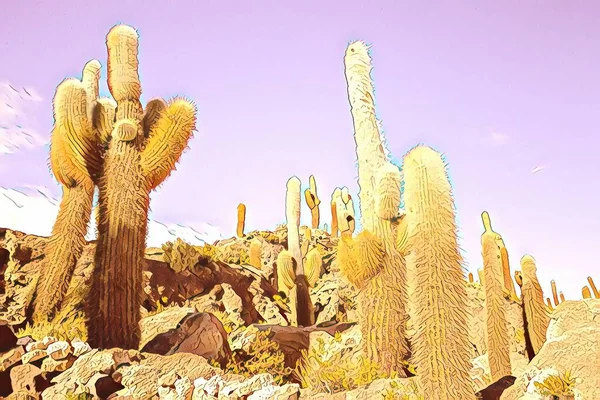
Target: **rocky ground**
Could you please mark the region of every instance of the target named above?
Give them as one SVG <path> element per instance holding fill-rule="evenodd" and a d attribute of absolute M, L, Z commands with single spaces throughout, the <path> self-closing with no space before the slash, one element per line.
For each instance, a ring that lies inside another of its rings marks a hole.
<path fill-rule="evenodd" d="M 198 262 L 187 265 L 171 257 L 167 247 L 147 249 L 146 258 L 141 346 L 137 351 L 91 349 L 87 344 L 82 308 L 86 298 L 93 266 L 94 242 L 89 243 L 79 262 L 62 310 L 53 325 L 31 328 L 29 305 L 35 286 L 47 239 L 0 228 L 0 398 L 23 399 L 249 399 L 422 399 L 416 378 L 393 378 L 372 372 L 356 350 L 361 339 L 360 327 L 355 324 L 355 290 L 336 270 L 335 239 L 320 231 L 314 231 L 309 241 L 324 254 L 324 265 L 321 278 L 310 294 L 317 311 L 317 325 L 304 328 L 288 327 L 288 306 L 277 292 L 273 265 L 277 255 L 286 245 L 285 229 L 280 228 L 273 232 L 252 232 L 242 239 L 228 239 L 203 248 Z M 477 282 L 468 284 L 472 317 L 469 334 L 473 345 L 473 386 L 481 398 L 499 398 L 496 387 L 506 388 L 501 399 L 547 399 L 544 388 L 556 391 L 565 382 L 575 399 L 600 399 L 600 300 L 566 301 L 554 310 L 545 345 L 531 363 L 526 357 L 521 305 L 516 298 L 507 298 L 513 378 L 495 384 L 489 377 L 485 344 L 485 312 L 482 288 Z M 263 242 L 262 265 L 249 266 L 249 244 L 254 238 Z M 299 362 L 305 367 L 293 372 Z"/>

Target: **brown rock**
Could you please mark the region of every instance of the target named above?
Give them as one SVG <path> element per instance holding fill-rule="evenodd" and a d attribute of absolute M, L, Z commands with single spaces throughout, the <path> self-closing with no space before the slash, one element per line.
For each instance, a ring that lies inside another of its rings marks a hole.
<path fill-rule="evenodd" d="M 513 376 L 506 376 L 502 378 L 476 393 L 477 398 L 480 400 L 500 400 L 502 394 L 506 389 L 514 384 L 516 378 Z"/>
<path fill-rule="evenodd" d="M 109 376 L 105 374 L 100 373 L 96 373 L 90 378 L 85 387 L 91 395 L 101 399 L 107 399 L 111 395 L 120 390 L 124 388 L 120 383 L 116 382 Z"/>
<path fill-rule="evenodd" d="M 21 357 L 25 354 L 25 350 L 23 346 L 18 346 L 0 355 L 0 372 L 9 370 L 13 366 L 21 362 Z"/>
<path fill-rule="evenodd" d="M 47 357 L 47 353 L 45 349 L 37 349 L 26 353 L 21 357 L 21 360 L 23 364 L 31 363 L 32 362 L 43 359 L 43 358 Z"/>
<path fill-rule="evenodd" d="M 12 389 L 15 392 L 21 391 L 30 393 L 37 394 L 38 382 L 41 380 L 38 378 L 42 373 L 41 369 L 31 364 L 24 365 L 20 365 L 15 367 L 11 370 L 10 374 Z"/>
<path fill-rule="evenodd" d="M 76 359 L 76 358 L 71 356 L 65 359 L 57 360 L 49 357 L 44 359 L 42 363 L 41 368 L 43 372 L 62 372 L 66 370 L 71 367 Z"/>
<path fill-rule="evenodd" d="M 227 335 L 220 321 L 211 314 L 205 313 L 195 313 L 186 316 L 178 322 L 177 327 L 157 335 L 146 343 L 142 349 L 143 352 L 164 355 L 171 355 L 177 353 L 190 353 L 218 361 L 221 365 L 225 365 L 231 356 L 231 352 L 227 339 Z"/>
<path fill-rule="evenodd" d="M 16 346 L 18 339 L 15 334 L 11 327 L 10 327 L 6 321 L 0 321 L 0 353 L 6 352 Z"/>
<path fill-rule="evenodd" d="M 65 341 L 58 341 L 50 344 L 47 348 L 46 352 L 52 359 L 57 360 L 61 360 L 67 357 L 72 353 L 72 349 L 69 343 Z"/>

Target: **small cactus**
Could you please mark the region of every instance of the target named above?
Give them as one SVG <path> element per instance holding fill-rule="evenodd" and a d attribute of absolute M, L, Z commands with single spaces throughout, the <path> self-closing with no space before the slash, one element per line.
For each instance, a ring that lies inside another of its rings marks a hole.
<path fill-rule="evenodd" d="M 523 276 L 523 285 L 521 289 L 526 320 L 527 330 L 530 338 L 534 353 L 537 354 L 545 342 L 547 329 L 549 324 L 549 317 L 546 310 L 543 293 L 537 277 L 535 260 L 530 255 L 524 255 L 521 260 L 521 269 Z"/>
<path fill-rule="evenodd" d="M 469 283 L 473 283 L 474 281 L 474 277 L 472 272 L 469 272 L 468 277 L 468 279 Z"/>
<path fill-rule="evenodd" d="M 246 235 L 244 233 L 245 227 L 246 212 L 246 208 L 245 204 L 241 203 L 240 203 L 237 208 L 237 224 L 236 231 L 237 237 L 242 238 Z"/>
<path fill-rule="evenodd" d="M 259 239 L 255 238 L 250 242 L 249 254 L 250 264 L 254 267 L 260 269 L 262 268 L 262 249 L 263 243 Z"/>
<path fill-rule="evenodd" d="M 587 299 L 591 298 L 591 294 L 590 290 L 587 286 L 583 286 L 582 289 L 582 297 L 583 299 Z"/>
<path fill-rule="evenodd" d="M 319 206 L 321 201 L 318 197 L 317 192 L 317 188 L 315 179 L 312 174 L 309 179 L 309 183 L 310 187 L 304 191 L 306 203 L 311 211 L 311 218 L 312 228 L 316 230 L 319 226 L 320 218 Z"/>
<path fill-rule="evenodd" d="M 554 306 L 558 306 L 560 302 L 559 299 L 556 284 L 554 280 L 551 280 L 551 288 L 554 302 Z"/>
<path fill-rule="evenodd" d="M 337 205 L 337 198 L 342 195 L 341 194 L 341 190 L 337 187 L 332 194 L 332 197 L 330 205 L 331 207 L 332 222 L 331 223 L 331 236 L 333 237 L 337 237 L 338 235 L 338 228 Z"/>
<path fill-rule="evenodd" d="M 600 299 L 600 293 L 597 289 L 595 284 L 591 276 L 588 276 L 587 279 L 588 282 L 593 294 L 596 299 Z"/>
<path fill-rule="evenodd" d="M 340 189 L 339 194 L 335 199 L 336 207 L 337 227 L 341 236 L 350 236 L 354 233 L 355 227 L 354 205 L 351 197 L 348 193 L 348 189 L 345 187 Z"/>

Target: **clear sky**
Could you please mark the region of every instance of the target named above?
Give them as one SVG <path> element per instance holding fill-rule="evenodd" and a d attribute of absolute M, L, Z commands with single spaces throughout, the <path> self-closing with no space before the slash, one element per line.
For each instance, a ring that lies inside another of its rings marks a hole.
<path fill-rule="evenodd" d="M 593 1 L 463 1 L 441 2 L 391 1 L 155 1 L 109 0 L 97 1 L 3 1 L 0 23 L 0 123 L 0 186 L 46 185 L 57 197 L 60 192 L 47 169 L 47 141 L 52 124 L 51 101 L 56 85 L 67 76 L 79 76 L 83 63 L 93 58 L 106 61 L 105 35 L 116 22 L 131 24 L 140 31 L 140 69 L 145 101 L 156 96 L 187 95 L 199 105 L 198 131 L 176 171 L 152 197 L 153 219 L 192 226 L 202 221 L 217 225 L 226 237 L 235 233 L 236 207 L 240 201 L 247 205 L 247 228 L 268 229 L 283 221 L 286 180 L 296 174 L 307 185 L 310 173 L 316 175 L 324 222 L 329 222 L 328 200 L 334 187 L 346 185 L 355 195 L 357 188 L 352 122 L 346 91 L 343 57 L 347 43 L 360 38 L 372 44 L 377 109 L 391 153 L 399 160 L 414 144 L 425 143 L 446 154 L 455 194 L 463 247 L 471 270 L 480 268 L 481 211 L 488 210 L 495 230 L 504 236 L 514 269 L 522 255 L 530 252 L 537 260 L 540 279 L 546 292 L 553 277 L 568 298 L 579 298 L 587 275 L 593 275 L 600 287 L 599 232 L 600 159 L 598 155 L 600 103 L 600 3 Z M 311 220 L 305 208 L 304 221 Z"/>

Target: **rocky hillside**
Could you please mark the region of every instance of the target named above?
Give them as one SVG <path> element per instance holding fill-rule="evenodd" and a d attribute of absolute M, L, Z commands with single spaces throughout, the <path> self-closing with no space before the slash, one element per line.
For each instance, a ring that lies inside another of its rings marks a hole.
<path fill-rule="evenodd" d="M 381 372 L 358 351 L 362 333 L 356 322 L 356 290 L 340 273 L 336 252 L 338 240 L 317 229 L 303 238 L 322 251 L 323 263 L 319 278 L 310 293 L 316 316 L 316 325 L 302 328 L 289 326 L 290 310 L 286 297 L 277 291 L 275 260 L 287 244 L 286 230 L 282 228 L 272 232 L 251 232 L 244 237 L 219 241 L 213 246 L 190 246 L 181 241 L 147 249 L 141 326 L 142 338 L 139 350 L 93 349 L 86 344 L 85 303 L 90 277 L 94 270 L 93 255 L 95 242 L 89 242 L 78 264 L 61 312 L 50 325 L 32 326 L 30 304 L 37 280 L 47 238 L 4 229 L 0 231 L 0 396 L 16 399 L 71 399 L 75 398 L 126 399 L 366 399 L 374 398 L 403 399 L 428 398 L 420 392 L 417 377 L 400 378 Z M 474 390 L 483 398 L 497 398 L 504 388 L 503 399 L 544 399 L 560 390 L 582 399 L 600 399 L 600 379 L 597 373 L 600 363 L 600 300 L 565 301 L 554 310 L 544 346 L 530 363 L 527 354 L 521 302 L 513 296 L 506 296 L 512 375 L 500 382 L 491 382 L 485 339 L 485 297 L 479 282 L 469 282 L 468 287 L 470 320 L 469 337 L 473 347 L 471 376 Z M 250 244 L 258 240 L 263 245 L 259 265 L 250 265 Z M 408 324 L 408 335 L 415 328 Z M 406 370 L 416 372 L 410 364 Z"/>

